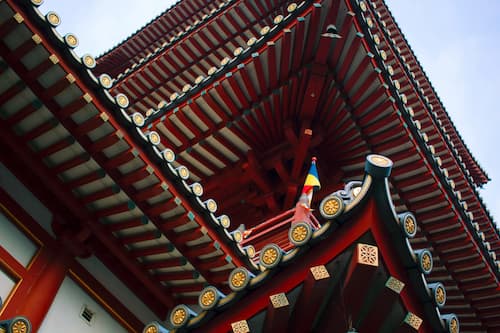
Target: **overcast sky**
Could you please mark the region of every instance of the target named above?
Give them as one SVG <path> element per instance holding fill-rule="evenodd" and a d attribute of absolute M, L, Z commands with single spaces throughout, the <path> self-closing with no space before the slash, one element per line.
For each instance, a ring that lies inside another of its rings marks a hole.
<path fill-rule="evenodd" d="M 500 1 L 490 0 L 386 0 L 393 14 L 432 83 L 465 142 L 477 160 L 492 180 L 480 192 L 495 221 L 500 221 L 500 159 L 498 154 L 500 142 L 500 112 L 496 99 L 500 97 L 500 66 L 498 58 L 500 53 Z M 106 0 L 68 1 L 46 0 L 40 9 L 44 12 L 55 11 L 61 16 L 62 22 L 57 30 L 63 35 L 68 32 L 74 32 L 79 38 L 79 47 L 75 50 L 80 54 L 88 53 L 98 56 L 127 37 L 169 7 L 175 1 L 145 0 L 130 0 L 114 1 Z"/>

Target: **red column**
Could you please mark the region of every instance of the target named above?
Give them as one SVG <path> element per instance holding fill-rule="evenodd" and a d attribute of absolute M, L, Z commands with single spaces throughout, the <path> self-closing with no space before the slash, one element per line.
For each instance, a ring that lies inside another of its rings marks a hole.
<path fill-rule="evenodd" d="M 47 247 L 43 247 L 29 267 L 26 275 L 19 284 L 3 310 L 0 318 L 5 319 L 20 315 L 27 317 L 31 321 L 33 332 L 37 332 L 47 313 L 68 271 L 68 264 L 72 257 L 63 251 L 56 251 Z"/>

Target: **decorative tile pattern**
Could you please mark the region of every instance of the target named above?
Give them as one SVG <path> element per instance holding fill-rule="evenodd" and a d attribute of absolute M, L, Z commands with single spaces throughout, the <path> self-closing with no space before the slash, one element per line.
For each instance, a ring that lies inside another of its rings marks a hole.
<path fill-rule="evenodd" d="M 232 326 L 233 333 L 249 333 L 250 331 L 248 324 L 246 320 L 242 320 L 237 322 L 231 323 L 231 328 Z"/>
<path fill-rule="evenodd" d="M 358 255 L 357 259 L 358 263 L 368 265 L 374 266 L 378 266 L 378 248 L 375 246 L 370 245 L 366 244 L 357 244 L 357 255 Z"/>
<path fill-rule="evenodd" d="M 398 294 L 402 291 L 405 285 L 403 282 L 393 277 L 389 277 L 389 278 L 386 282 L 385 286 Z"/>
<path fill-rule="evenodd" d="M 278 308 L 285 307 L 289 305 L 289 302 L 287 298 L 285 293 L 277 293 L 279 294 L 272 295 L 270 296 L 270 300 L 274 308 Z"/>
<path fill-rule="evenodd" d="M 404 320 L 405 323 L 416 330 L 418 330 L 420 327 L 423 321 L 421 318 L 410 312 L 406 315 L 406 316 Z"/>
<path fill-rule="evenodd" d="M 319 280 L 329 278 L 330 276 L 329 272 L 328 271 L 324 265 L 318 265 L 320 266 L 315 266 L 310 268 L 310 270 L 315 280 Z"/>

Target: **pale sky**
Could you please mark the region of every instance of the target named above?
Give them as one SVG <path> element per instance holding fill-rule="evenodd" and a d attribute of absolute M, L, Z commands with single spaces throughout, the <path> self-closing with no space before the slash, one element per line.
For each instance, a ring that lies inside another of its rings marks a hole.
<path fill-rule="evenodd" d="M 500 221 L 500 157 L 494 152 L 500 150 L 494 146 L 500 145 L 500 111 L 496 100 L 500 95 L 500 66 L 498 58 L 500 51 L 500 1 L 492 0 L 386 0 L 392 12 L 462 137 L 476 159 L 492 180 L 480 192 L 496 223 Z M 61 35 L 71 32 L 76 34 L 79 39 L 79 45 L 75 51 L 81 55 L 88 53 L 98 56 L 127 37 L 169 7 L 175 2 L 171 0 L 130 0 L 114 1 L 106 0 L 68 1 L 46 0 L 41 8 L 42 12 L 56 11 L 63 21 L 57 29 Z"/>

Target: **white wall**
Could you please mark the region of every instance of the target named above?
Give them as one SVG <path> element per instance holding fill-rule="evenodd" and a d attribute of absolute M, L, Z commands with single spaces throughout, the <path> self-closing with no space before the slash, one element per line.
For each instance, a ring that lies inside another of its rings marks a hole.
<path fill-rule="evenodd" d="M 14 287 L 16 283 L 0 268 L 0 296 L 2 300 L 3 303 L 5 303 L 10 293 Z M 0 306 L 1 310 L 2 306 Z"/>
<path fill-rule="evenodd" d="M 0 187 L 4 189 L 10 196 L 16 200 L 18 204 L 26 210 L 50 235 L 55 236 L 51 228 L 52 214 L 9 170 L 0 162 Z"/>
<path fill-rule="evenodd" d="M 160 321 L 166 318 L 160 319 L 134 294 L 98 259 L 94 255 L 86 259 L 77 258 L 80 264 L 91 274 L 105 287 L 140 320 L 144 323 L 148 323 L 155 320 Z"/>
<path fill-rule="evenodd" d="M 57 294 L 55 299 L 48 312 L 38 332 L 41 333 L 69 333 L 117 333 L 128 332 L 83 290 L 70 278 L 66 277 Z M 87 305 L 95 314 L 92 324 L 88 325 L 80 316 L 83 305 Z"/>
<path fill-rule="evenodd" d="M 26 268 L 37 251 L 38 247 L 1 212 L 0 213 L 0 246 L 2 247 L 21 264 Z"/>

